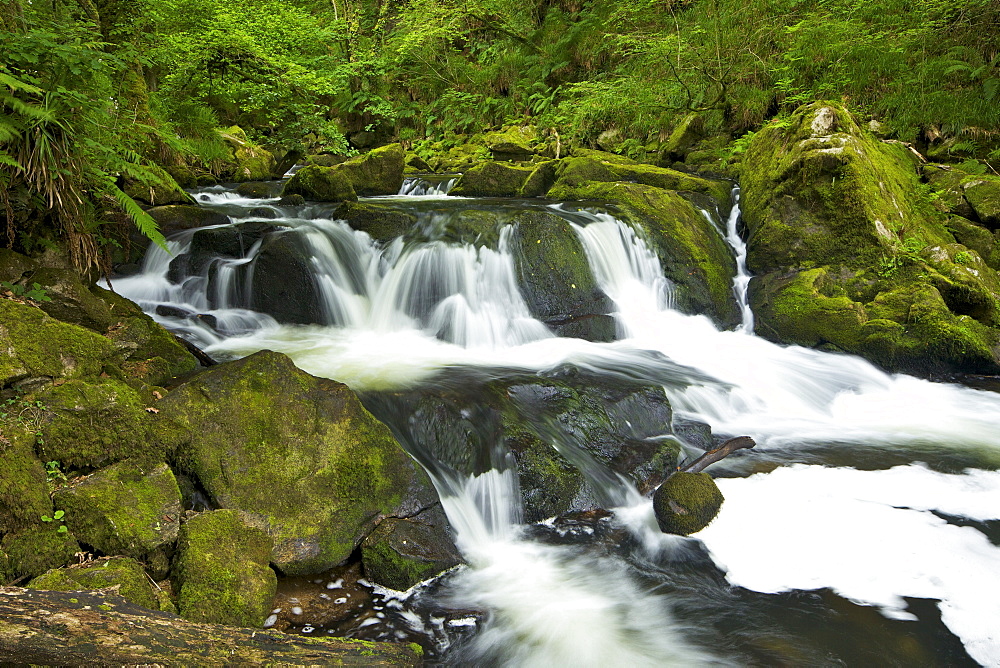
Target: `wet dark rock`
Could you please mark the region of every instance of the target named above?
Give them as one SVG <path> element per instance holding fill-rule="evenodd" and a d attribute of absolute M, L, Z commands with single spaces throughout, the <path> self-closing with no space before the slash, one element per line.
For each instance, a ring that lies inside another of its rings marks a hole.
<path fill-rule="evenodd" d="M 281 190 L 281 183 L 277 181 L 252 181 L 239 184 L 235 189 L 236 193 L 244 197 L 251 198 L 262 199 L 274 196 Z"/>
<path fill-rule="evenodd" d="M 410 518 L 387 518 L 382 520 L 361 545 L 362 561 L 366 576 L 371 581 L 388 588 L 403 591 L 417 584 L 461 563 L 462 559 L 450 536 L 448 523 L 441 506 L 436 506 Z"/>
<path fill-rule="evenodd" d="M 337 218 L 343 220 L 354 229 L 365 232 L 376 241 L 387 242 L 407 233 L 415 222 L 415 216 L 393 207 L 370 202 L 345 202 L 332 214 Z"/>
<path fill-rule="evenodd" d="M 213 225 L 226 225 L 229 221 L 228 216 L 213 210 L 197 206 L 179 205 L 158 206 L 149 210 L 150 216 L 157 221 L 161 232 L 165 236 L 169 236 L 179 231 Z"/>
<path fill-rule="evenodd" d="M 274 234 L 267 237 L 253 263 L 253 278 L 251 288 L 251 308 L 274 317 L 279 323 L 303 324 L 324 323 L 324 318 L 320 304 L 321 298 L 306 251 L 298 237 L 292 234 Z"/>
<path fill-rule="evenodd" d="M 278 216 L 278 212 L 274 209 L 267 207 L 256 207 L 248 211 L 248 216 L 253 217 L 269 219 L 276 219 Z"/>

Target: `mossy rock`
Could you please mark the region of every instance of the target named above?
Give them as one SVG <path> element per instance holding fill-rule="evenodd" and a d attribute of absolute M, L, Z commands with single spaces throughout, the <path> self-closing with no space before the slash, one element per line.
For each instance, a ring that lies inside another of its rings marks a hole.
<path fill-rule="evenodd" d="M 323 167 L 311 165 L 306 165 L 298 170 L 286 183 L 281 194 L 283 198 L 293 195 L 300 195 L 308 200 L 337 202 L 344 201 L 357 201 L 357 194 L 348 175 L 334 167 Z"/>
<path fill-rule="evenodd" d="M 683 117 L 671 133 L 665 144 L 661 148 L 662 159 L 669 161 L 684 161 L 692 148 L 704 135 L 704 118 L 700 114 L 690 113 Z"/>
<path fill-rule="evenodd" d="M 115 586 L 119 586 L 119 594 L 129 602 L 139 606 L 153 610 L 161 609 L 157 597 L 141 563 L 131 558 L 125 557 L 111 557 L 77 566 L 50 570 L 27 583 L 27 589 L 58 591 L 90 591 Z"/>
<path fill-rule="evenodd" d="M 81 279 L 79 273 L 67 269 L 41 268 L 31 276 L 30 282 L 39 284 L 45 291 L 50 301 L 41 302 L 39 307 L 57 320 L 82 326 L 102 333 L 117 320 L 117 316 L 102 299 L 94 295 Z"/>
<path fill-rule="evenodd" d="M 178 185 L 167 171 L 157 166 L 147 166 L 146 168 L 156 172 L 158 179 L 168 185 L 148 183 L 127 179 L 122 190 L 136 201 L 149 206 L 156 206 L 174 204 L 194 204 L 193 198 Z"/>
<path fill-rule="evenodd" d="M 484 145 L 476 143 L 466 143 L 442 149 L 426 158 L 433 171 L 439 173 L 452 173 L 463 172 L 479 164 L 484 160 L 488 160 L 491 156 Z"/>
<path fill-rule="evenodd" d="M 270 179 L 276 165 L 276 161 L 272 153 L 249 140 L 245 132 L 239 126 L 233 126 L 224 131 L 219 131 L 221 138 L 228 144 L 230 151 L 230 158 L 219 172 L 220 178 L 236 182 L 259 181 Z"/>
<path fill-rule="evenodd" d="M 724 498 L 717 485 L 708 473 L 703 472 L 695 473 L 677 472 L 668 478 L 656 491 L 653 496 L 653 509 L 660 529 L 665 533 L 687 536 L 703 529 L 716 517 L 722 505 Z"/>
<path fill-rule="evenodd" d="M 965 197 L 962 185 L 963 181 L 970 178 L 967 173 L 949 166 L 941 165 L 924 165 L 921 171 L 934 192 L 935 198 L 933 204 L 941 211 L 972 219 L 976 215 Z"/>
<path fill-rule="evenodd" d="M 18 381 L 32 378 L 67 379 L 98 375 L 105 365 L 114 362 L 117 354 L 114 344 L 106 338 L 86 328 L 61 322 L 51 317 L 38 308 L 6 299 L 0 299 L 0 350 L 6 351 L 0 357 L 0 384 L 8 386 Z"/>
<path fill-rule="evenodd" d="M 34 260 L 11 249 L 3 247 L 0 251 L 0 281 L 4 281 L 16 283 L 22 279 L 26 273 L 30 272 L 35 270 L 37 265 Z"/>
<path fill-rule="evenodd" d="M 907 235 L 927 244 L 952 242 L 942 224 L 943 220 L 927 198 L 917 196 L 921 184 L 910 154 L 900 145 L 882 143 L 860 129 L 849 113 L 837 103 L 818 102 L 794 111 L 786 128 L 772 123 L 756 134 L 748 148 L 741 167 L 743 215 L 749 230 L 748 266 L 757 275 L 780 269 L 826 265 L 841 265 L 852 268 L 873 267 L 883 256 L 894 254 Z"/>
<path fill-rule="evenodd" d="M 44 466 L 34 453 L 35 437 L 33 418 L 30 413 L 22 414 L 23 408 L 17 402 L 2 409 L 6 417 L 0 418 L 0 433 L 3 437 L 0 441 L 0 535 L 37 524 L 41 516 L 52 514 L 53 508 Z"/>
<path fill-rule="evenodd" d="M 277 576 L 268 564 L 274 542 L 267 533 L 247 523 L 239 513 L 231 510 L 218 510 L 196 516 L 187 521 L 181 530 L 173 575 L 180 615 L 191 621 L 247 627 L 261 627 L 270 611 L 277 588 Z"/>
<path fill-rule="evenodd" d="M 317 573 L 344 561 L 368 533 L 377 517 L 417 511 L 437 498 L 428 480 L 393 438 L 388 429 L 367 412 L 350 389 L 334 381 L 313 377 L 297 369 L 287 356 L 267 351 L 212 368 L 173 390 L 157 404 L 162 413 L 187 430 L 187 439 L 177 453 L 183 468 L 196 477 L 217 507 L 242 510 L 254 524 L 262 527 L 276 540 L 272 560 L 285 574 Z"/>
<path fill-rule="evenodd" d="M 325 153 L 320 153 L 322 154 L 311 155 L 306 158 L 306 164 L 324 167 L 331 167 L 336 166 L 345 162 L 350 158 L 346 155 Z"/>
<path fill-rule="evenodd" d="M 551 213 L 539 211 L 526 211 L 518 214 L 511 221 L 516 227 L 515 267 L 525 301 L 533 315 L 558 333 L 562 326 L 612 312 L 612 303 L 598 286 L 594 278 L 581 242 L 569 222 Z M 582 338 L 597 339 L 596 332 Z"/>
<path fill-rule="evenodd" d="M 161 232 L 165 237 L 180 231 L 214 225 L 223 225 L 229 223 L 229 217 L 217 211 L 192 205 L 169 205 L 154 207 L 147 212 L 158 224 Z"/>
<path fill-rule="evenodd" d="M 457 196 L 496 197 L 514 197 L 520 194 L 525 183 L 535 170 L 531 167 L 522 167 L 496 162 L 483 162 L 464 172 L 460 181 L 452 190 L 450 194 Z"/>
<path fill-rule="evenodd" d="M 958 242 L 977 252 L 986 264 L 993 269 L 1000 271 L 1000 231 L 991 231 L 980 225 L 960 216 L 950 216 L 947 225 L 948 230 L 953 234 Z"/>
<path fill-rule="evenodd" d="M 399 143 L 374 149 L 362 155 L 354 157 L 336 167 L 338 172 L 346 176 L 356 193 L 361 196 L 394 195 L 398 193 L 402 185 L 405 152 Z"/>
<path fill-rule="evenodd" d="M 612 203 L 627 222 L 637 229 L 660 260 L 664 273 L 676 286 L 676 300 L 678 307 L 687 312 L 708 314 L 720 327 L 733 327 L 741 321 L 732 288 L 732 279 L 736 271 L 734 256 L 717 228 L 688 200 L 674 192 L 642 184 L 618 182 L 593 182 L 575 189 L 575 199 Z M 560 180 L 548 194 L 561 190 L 560 197 L 568 192 L 565 187 L 568 182 Z"/>
<path fill-rule="evenodd" d="M 544 196 L 556 181 L 559 161 L 553 160 L 549 160 L 536 164 L 531 173 L 524 182 L 518 195 L 520 197 L 528 198 Z"/>
<path fill-rule="evenodd" d="M 240 184 L 235 188 L 236 193 L 244 197 L 258 199 L 264 199 L 278 196 L 282 188 L 280 181 L 249 181 Z"/>
<path fill-rule="evenodd" d="M 180 492 L 174 475 L 166 464 L 149 465 L 139 461 L 123 461 L 93 473 L 56 491 L 54 504 L 65 511 L 67 524 L 79 540 L 106 554 L 123 555 L 146 561 L 157 577 L 165 577 L 172 547 L 177 538 L 181 508 Z"/>
<path fill-rule="evenodd" d="M 562 160 L 557 170 L 558 179 L 547 194 L 548 199 L 565 200 L 588 199 L 585 194 L 595 183 L 612 183 L 641 184 L 672 191 L 686 191 L 708 195 L 716 201 L 722 215 L 727 215 L 731 207 L 732 183 L 702 178 L 672 169 L 637 163 L 625 163 L 605 158 L 602 153 L 601 157 L 573 157 Z"/>
<path fill-rule="evenodd" d="M 75 556 L 81 549 L 71 532 L 59 532 L 60 522 L 43 522 L 40 517 L 36 524 L 5 535 L 0 543 L 0 554 L 6 554 L 6 570 L 9 577 L 30 576 L 38 576 L 51 569 L 58 568 L 75 561 Z M 5 568 L 0 563 L 0 569 Z"/>
<path fill-rule="evenodd" d="M 996 332 L 966 315 L 957 315 L 951 311 L 937 288 L 915 280 L 882 290 L 868 303 L 853 300 L 838 275 L 823 267 L 811 270 L 782 274 L 777 272 L 752 279 L 750 289 L 750 302 L 757 315 L 757 333 L 779 342 L 834 349 L 863 356 L 888 370 L 922 374 L 951 371 L 990 372 L 997 368 L 994 351 L 998 338 Z"/>
<path fill-rule="evenodd" d="M 94 468 L 134 456 L 146 457 L 155 460 L 163 458 L 163 447 L 152 435 L 152 417 L 146 410 L 147 404 L 135 390 L 121 381 L 110 378 L 96 379 L 86 381 L 73 379 L 55 385 L 34 395 L 46 407 L 42 418 L 44 443 L 38 447 L 39 453 L 47 461 L 58 460 L 66 467 L 81 468 Z"/>
<path fill-rule="evenodd" d="M 399 591 L 404 591 L 461 563 L 462 559 L 450 536 L 447 519 L 438 505 L 412 518 L 387 518 L 382 520 L 361 545 L 361 557 L 366 579 L 377 584 Z"/>
<path fill-rule="evenodd" d="M 537 128 L 533 126 L 508 126 L 498 131 L 485 133 L 482 138 L 483 143 L 493 155 L 495 160 L 522 160 L 530 158 L 535 152 L 536 147 L 541 143 Z"/>
<path fill-rule="evenodd" d="M 373 239 L 380 242 L 386 243 L 407 233 L 416 221 L 415 216 L 393 207 L 372 202 L 346 202 L 333 213 L 334 217 L 343 220 L 354 229 L 365 232 Z"/>
<path fill-rule="evenodd" d="M 962 186 L 965 198 L 971 206 L 977 219 L 992 230 L 1000 229 L 1000 177 L 990 176 L 982 176 L 965 180 Z"/>
<path fill-rule="evenodd" d="M 107 332 L 107 337 L 115 344 L 121 359 L 120 366 L 126 378 L 138 380 L 151 385 L 163 385 L 169 380 L 192 371 L 200 366 L 197 359 L 169 332 L 145 314 L 119 319 Z"/>

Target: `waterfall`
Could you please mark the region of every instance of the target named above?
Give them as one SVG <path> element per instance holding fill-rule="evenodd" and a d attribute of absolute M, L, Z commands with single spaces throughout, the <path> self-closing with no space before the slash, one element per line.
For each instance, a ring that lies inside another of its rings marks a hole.
<path fill-rule="evenodd" d="M 198 196 L 233 217 L 232 224 L 179 232 L 164 250 L 152 247 L 138 276 L 116 279 L 114 287 L 156 318 L 221 357 L 236 357 L 266 348 L 288 353 L 307 372 L 340 380 L 359 390 L 417 388 L 434 383 L 441 369 L 467 367 L 490 373 L 546 373 L 566 363 L 606 378 L 639 378 L 664 385 L 675 419 L 708 423 L 716 436 L 752 435 L 757 449 L 712 467 L 727 500 L 716 523 L 691 539 L 665 536 L 656 531 L 650 502 L 628 481 L 595 460 L 542 415 L 523 417 L 557 451 L 584 474 L 603 507 L 615 507 L 607 526 L 623 532 L 610 545 L 585 537 L 572 540 L 545 526 L 525 527 L 517 474 L 508 452 L 485 452 L 486 470 L 466 473 L 437 460 L 412 425 L 393 426 L 401 443 L 429 470 L 469 566 L 443 579 L 436 604 L 487 611 L 486 619 L 471 637 L 443 650 L 443 662 L 507 665 L 672 665 L 768 663 L 768 654 L 751 649 L 759 636 L 791 646 L 798 661 L 822 663 L 834 655 L 859 665 L 872 660 L 862 643 L 828 645 L 798 636 L 799 619 L 817 614 L 818 624 L 834 624 L 842 613 L 820 613 L 803 597 L 781 599 L 790 619 L 773 610 L 779 592 L 828 588 L 857 603 L 874 606 L 894 620 L 920 617 L 921 628 L 958 636 L 966 651 L 986 665 L 1000 653 L 1000 643 L 986 620 L 998 619 L 1000 549 L 983 535 L 1000 517 L 1000 394 L 885 373 L 858 357 L 776 345 L 755 336 L 746 296 L 746 248 L 739 236 L 738 189 L 725 233 L 738 262 L 733 288 L 744 317 L 736 331 L 719 331 L 707 317 L 676 311 L 673 287 L 651 249 L 633 229 L 605 213 L 550 208 L 573 224 L 596 281 L 613 302 L 621 340 L 604 344 L 556 336 L 532 316 L 522 296 L 509 226 L 491 246 L 443 241 L 444 204 L 464 201 L 430 193 L 416 228 L 424 239 L 378 243 L 317 208 L 290 209 L 271 203 L 279 218 L 262 221 L 247 215 L 248 204 L 219 189 Z M 295 294 L 311 303 L 312 324 L 284 324 L 255 308 L 269 258 L 281 248 L 297 248 L 310 275 Z M 197 257 L 194 234 L 245 229 L 248 242 L 229 256 Z M 907 605 L 913 597 L 939 600 L 940 619 Z M 420 197 L 390 197 L 378 201 L 402 207 L 420 204 Z M 911 550 L 905 557 L 879 538 L 888 535 Z M 821 545 L 822 555 L 809 555 L 812 544 Z M 713 630 L 729 638 L 719 644 Z"/>
<path fill-rule="evenodd" d="M 449 177 L 439 180 L 431 180 L 426 176 L 408 177 L 404 178 L 402 185 L 398 193 L 399 196 L 416 197 L 439 197 L 446 196 L 457 183 L 459 177 Z"/>

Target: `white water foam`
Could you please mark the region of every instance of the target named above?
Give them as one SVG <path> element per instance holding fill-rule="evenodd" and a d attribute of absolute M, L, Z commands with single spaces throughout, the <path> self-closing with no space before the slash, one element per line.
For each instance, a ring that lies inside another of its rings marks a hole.
<path fill-rule="evenodd" d="M 913 619 L 902 597 L 938 599 L 943 623 L 962 640 L 971 656 L 985 665 L 1000 666 L 1000 549 L 973 527 L 954 526 L 931 511 L 978 520 L 1000 520 L 1000 471 L 971 470 L 962 476 L 937 473 L 919 465 L 899 466 L 882 472 L 797 465 L 742 479 L 717 479 L 726 500 L 718 519 L 698 534 L 731 584 L 766 593 L 827 587 L 856 602 L 876 606 L 891 618 Z"/>

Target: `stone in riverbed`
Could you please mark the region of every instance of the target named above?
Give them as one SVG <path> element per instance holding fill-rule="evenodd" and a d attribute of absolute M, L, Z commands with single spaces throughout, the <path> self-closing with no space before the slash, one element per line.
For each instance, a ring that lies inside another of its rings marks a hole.
<path fill-rule="evenodd" d="M 230 510 L 217 510 L 196 516 L 187 521 L 181 531 L 173 574 L 178 595 L 177 600 L 180 616 L 192 621 L 258 628 L 262 626 L 270 610 L 277 588 L 277 576 L 268 564 L 273 544 L 273 539 L 263 531 L 247 523 L 240 513 Z"/>
<path fill-rule="evenodd" d="M 721 491 L 708 473 L 702 472 L 697 473 L 677 472 L 667 479 L 655 492 L 653 498 L 653 506 L 658 525 L 662 532 L 686 536 L 702 530 L 717 516 L 724 500 Z"/>
<path fill-rule="evenodd" d="M 135 560 L 127 557 L 111 557 L 102 559 L 80 566 L 50 570 L 30 581 L 26 588 L 53 591 L 89 591 L 118 585 L 120 595 L 131 603 L 153 610 L 160 609 L 160 605 L 142 565 Z"/>
<path fill-rule="evenodd" d="M 417 584 L 461 563 L 462 559 L 448 532 L 448 523 L 443 511 L 438 505 L 411 518 L 387 518 L 381 521 L 374 531 L 362 542 L 362 560 L 367 579 L 380 585 L 400 591 L 404 591 Z"/>

